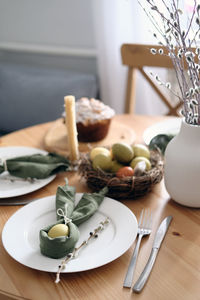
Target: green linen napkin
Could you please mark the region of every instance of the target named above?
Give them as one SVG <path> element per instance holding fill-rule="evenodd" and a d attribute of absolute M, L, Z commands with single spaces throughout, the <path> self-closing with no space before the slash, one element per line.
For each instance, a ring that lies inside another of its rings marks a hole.
<path fill-rule="evenodd" d="M 71 218 L 72 218 L 73 223 L 74 223 L 78 226 L 82 223 L 89 219 L 97 210 L 99 206 L 102 202 L 104 198 L 106 193 L 108 192 L 108 188 L 106 187 L 105 187 L 97 193 L 93 193 L 91 194 L 87 193 L 83 194 L 83 195 L 72 214 Z"/>
<path fill-rule="evenodd" d="M 48 236 L 48 232 L 54 225 L 59 224 L 65 224 L 65 220 L 64 217 L 56 214 L 58 221 L 55 223 L 40 230 L 40 249 L 42 254 L 49 257 L 54 258 L 60 258 L 65 256 L 74 249 L 75 245 L 79 238 L 79 231 L 77 226 L 89 219 L 97 210 L 99 206 L 102 202 L 105 196 L 108 191 L 107 187 L 103 188 L 99 193 L 92 193 L 94 194 L 85 193 L 82 197 L 77 205 L 74 204 L 75 198 L 75 188 L 68 185 L 67 181 L 65 186 L 59 186 L 57 190 L 56 197 L 56 212 L 61 209 L 66 217 L 72 220 L 67 224 L 69 227 L 69 235 L 52 238 Z"/>
<path fill-rule="evenodd" d="M 0 165 L 0 174 L 3 172 L 7 170 L 10 174 L 10 175 L 22 178 L 30 178 L 43 179 L 49 177 L 49 176 L 57 173 L 62 172 L 67 170 L 70 164 L 68 159 L 64 157 L 54 153 L 50 153 L 46 155 L 38 154 L 16 157 L 11 159 L 7 159 L 6 161 L 7 162 L 2 165 Z"/>
<path fill-rule="evenodd" d="M 163 155 L 164 155 L 165 151 L 166 148 L 168 144 L 171 140 L 172 139 L 176 136 L 172 134 L 159 134 L 155 136 L 151 139 L 149 146 L 149 149 L 152 150 L 157 150 L 158 147 Z"/>

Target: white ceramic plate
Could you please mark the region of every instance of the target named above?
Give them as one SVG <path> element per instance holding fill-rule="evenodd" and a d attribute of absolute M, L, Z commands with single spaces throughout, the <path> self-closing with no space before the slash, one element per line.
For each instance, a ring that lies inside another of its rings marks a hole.
<path fill-rule="evenodd" d="M 81 249 L 79 255 L 68 263 L 63 271 L 64 273 L 84 271 L 98 267 L 108 263 L 114 260 L 123 254 L 132 244 L 136 238 L 138 225 L 136 218 L 129 208 L 117 201 L 106 197 L 95 214 L 88 220 L 79 226 L 80 234 L 80 238 L 76 245 L 80 245 L 83 240 L 88 238 L 89 232 L 94 230 L 106 217 L 109 217 L 110 223 L 99 235 L 98 239 L 93 239 L 85 248 Z M 46 226 L 52 224 L 56 221 L 55 210 L 55 196 L 50 196 L 35 201 L 25 206 L 12 215 L 5 225 L 2 234 L 2 241 L 5 249 L 15 260 L 24 265 L 37 270 L 52 272 L 57 272 L 61 259 L 52 259 L 42 255 L 39 248 L 39 230 Z M 78 202 L 82 194 L 76 194 L 76 200 Z"/>
<path fill-rule="evenodd" d="M 3 172 L 0 176 L 0 198 L 5 198 L 14 197 L 26 194 L 32 192 L 41 188 L 51 182 L 56 176 L 57 175 L 53 175 L 47 178 L 43 179 L 38 179 L 33 182 L 26 181 L 22 179 L 18 178 L 17 179 L 13 181 L 7 180 L 7 178 L 15 178 L 9 175 L 8 172 Z M 19 156 L 30 155 L 38 153 L 41 154 L 47 154 L 47 152 L 39 149 L 27 147 L 0 147 L 0 158 L 4 159 L 11 158 Z"/>
<path fill-rule="evenodd" d="M 153 137 L 159 134 L 172 134 L 176 135 L 179 131 L 181 125 L 181 121 L 182 119 L 177 117 L 173 117 L 169 120 L 157 123 L 149 127 L 144 131 L 143 135 L 143 139 L 147 146 L 150 142 Z"/>

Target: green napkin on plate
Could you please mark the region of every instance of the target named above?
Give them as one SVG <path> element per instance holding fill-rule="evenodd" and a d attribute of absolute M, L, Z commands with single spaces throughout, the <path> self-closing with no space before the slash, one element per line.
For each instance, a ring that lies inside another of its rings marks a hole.
<path fill-rule="evenodd" d="M 46 155 L 38 154 L 23 156 L 7 159 L 5 163 L 2 165 L 0 165 L 0 174 L 4 172 L 5 171 L 9 171 L 10 175 L 22 178 L 30 178 L 43 179 L 57 173 L 66 171 L 68 169 L 69 165 L 70 164 L 68 159 L 64 157 L 54 153 L 50 153 Z"/>
<path fill-rule="evenodd" d="M 87 193 L 83 194 L 78 204 L 75 207 L 75 188 L 68 185 L 67 181 L 65 186 L 59 186 L 57 190 L 56 197 L 56 210 L 57 222 L 44 228 L 40 230 L 40 249 L 42 254 L 49 257 L 54 258 L 60 258 L 65 256 L 74 249 L 75 245 L 79 238 L 79 231 L 77 226 L 89 219 L 97 210 L 99 206 L 102 202 L 105 196 L 108 191 L 107 187 L 103 188 L 100 192 L 91 194 Z M 67 225 L 69 228 L 69 232 L 68 236 L 61 236 L 53 238 L 48 236 L 48 232 L 54 225 L 61 224 L 65 224 L 67 218 L 69 218 Z M 63 215 L 57 212 L 62 211 Z"/>

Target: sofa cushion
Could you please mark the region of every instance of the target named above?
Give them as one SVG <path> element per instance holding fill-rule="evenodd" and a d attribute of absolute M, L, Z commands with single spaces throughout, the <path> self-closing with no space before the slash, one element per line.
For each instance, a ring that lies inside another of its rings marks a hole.
<path fill-rule="evenodd" d="M 97 97 L 98 88 L 96 76 L 92 74 L 82 73 L 62 69 L 58 69 L 39 67 L 24 65 L 17 65 L 6 63 L 0 63 L 0 133 L 6 133 L 43 122 L 51 121 L 61 116 L 63 110 L 64 96 L 70 94 L 74 95 L 77 99 L 81 97 Z"/>

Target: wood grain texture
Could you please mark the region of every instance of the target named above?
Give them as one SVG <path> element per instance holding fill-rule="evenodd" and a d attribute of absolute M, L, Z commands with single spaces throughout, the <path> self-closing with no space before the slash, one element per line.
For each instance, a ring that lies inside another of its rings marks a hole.
<path fill-rule="evenodd" d="M 132 67 L 129 67 L 128 69 L 127 82 L 126 91 L 125 108 L 125 113 L 129 113 L 132 114 L 134 113 L 136 92 L 136 69 Z M 130 100 L 131 98 L 131 102 Z"/>
<path fill-rule="evenodd" d="M 134 130 L 127 126 L 116 121 L 117 120 L 112 120 L 109 128 L 108 135 L 104 139 L 97 142 L 93 142 L 87 143 L 79 142 L 79 147 L 78 147 L 80 152 L 88 152 L 91 148 L 104 145 L 105 146 L 109 146 L 116 142 L 122 141 L 124 142 L 133 143 L 136 137 Z M 47 132 L 44 138 L 44 146 L 47 151 L 52 152 L 56 152 L 62 155 L 69 155 L 68 136 L 66 127 L 62 119 L 57 119 L 53 124 Z M 113 131 L 115 133 L 113 136 Z"/>
<path fill-rule="evenodd" d="M 162 181 L 160 184 L 156 185 L 152 192 L 144 197 L 134 200 L 124 200 L 123 203 L 130 208 L 137 217 L 139 216 L 142 208 L 147 207 L 151 208 L 154 213 L 153 231 L 150 237 L 143 240 L 137 263 L 134 281 L 135 282 L 146 263 L 151 250 L 155 231 L 161 220 L 168 215 L 172 215 L 173 219 L 160 251 L 155 265 L 146 286 L 140 295 L 134 294 L 128 289 L 122 287 L 125 274 L 130 260 L 134 245 L 123 255 L 116 260 L 106 265 L 93 270 L 78 273 L 62 274 L 61 283 L 57 285 L 54 282 L 55 274 L 37 271 L 26 267 L 18 263 L 7 254 L 0 240 L 0 299 L 10 299 L 59 300 L 125 300 L 129 299 L 148 300 L 170 300 L 168 299 L 178 300 L 199 299 L 200 265 L 199 255 L 200 251 L 200 237 L 199 233 L 200 223 L 200 210 L 188 208 L 178 205 L 170 199 Z M 0 139 L 0 146 L 10 146 L 19 145 L 43 148 L 43 139 L 47 131 L 52 126 L 52 122 L 28 128 L 5 136 Z M 88 191 L 84 181 L 75 173 L 65 173 L 57 176 L 55 180 L 45 187 L 26 196 L 21 196 L 20 199 L 29 197 L 30 199 L 42 197 L 55 194 L 58 184 L 64 184 L 64 177 L 67 176 L 71 184 L 76 186 L 78 192 Z M 165 120 L 170 117 L 149 117 L 139 116 L 124 115 L 120 116 L 115 116 L 116 120 L 134 129 L 137 134 L 137 141 L 140 142 L 143 130 L 150 125 L 158 121 Z M 5 223 L 8 219 L 19 207 L 0 207 L 0 230 L 1 232 Z"/>

